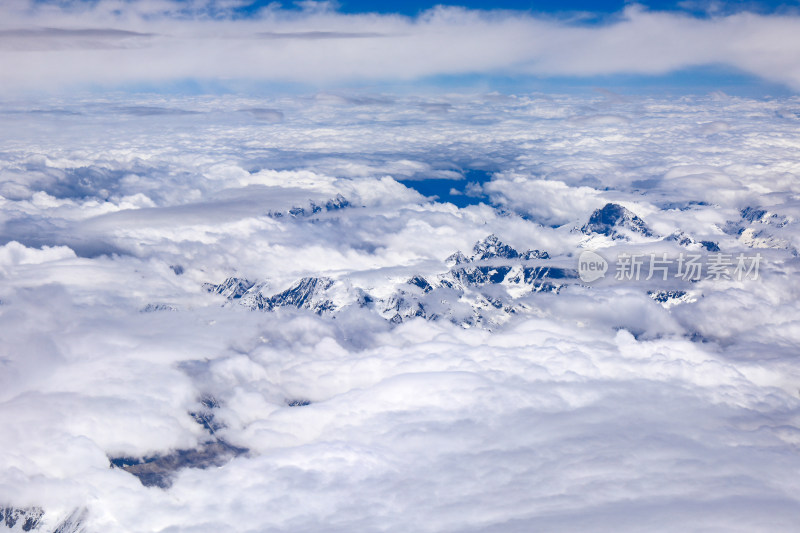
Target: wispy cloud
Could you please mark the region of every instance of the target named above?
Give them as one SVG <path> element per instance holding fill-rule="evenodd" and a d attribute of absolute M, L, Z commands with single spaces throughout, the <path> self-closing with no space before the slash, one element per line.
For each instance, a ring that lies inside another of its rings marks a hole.
<path fill-rule="evenodd" d="M 248 17 L 236 17 L 235 6 L 223 10 L 218 3 L 146 2 L 117 3 L 105 0 L 91 4 L 75 3 L 63 5 L 17 2 L 0 6 L 0 68 L 4 73 L 1 84 L 7 89 L 55 88 L 85 84 L 122 84 L 134 82 L 164 82 L 180 79 L 231 79 L 323 83 L 363 80 L 407 80 L 430 76 L 478 73 L 493 75 L 589 76 L 613 74 L 662 74 L 685 68 L 707 65 L 725 65 L 800 90 L 800 41 L 793 37 L 800 32 L 800 16 L 793 14 L 765 15 L 743 12 L 698 18 L 681 12 L 653 12 L 634 5 L 604 23 L 590 25 L 520 12 L 471 10 L 438 7 L 411 18 L 397 15 L 345 14 L 313 4 L 302 10 L 283 10 L 272 5 Z"/>
<path fill-rule="evenodd" d="M 75 49 L 123 49 L 138 46 L 143 46 L 146 39 L 154 36 L 153 34 L 106 28 L 78 29 L 50 28 L 38 28 L 34 29 L 18 29 L 0 30 L 0 50 L 19 51 L 53 51 Z"/>
<path fill-rule="evenodd" d="M 383 34 L 372 32 L 346 32 L 324 31 L 309 31 L 305 32 L 262 32 L 255 35 L 257 38 L 266 39 L 291 39 L 314 40 L 341 39 L 375 38 L 384 36 Z"/>

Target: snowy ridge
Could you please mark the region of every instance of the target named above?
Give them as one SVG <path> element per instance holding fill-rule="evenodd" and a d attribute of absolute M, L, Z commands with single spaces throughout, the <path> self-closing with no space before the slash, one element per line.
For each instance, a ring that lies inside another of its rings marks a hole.
<path fill-rule="evenodd" d="M 223 296 L 231 303 L 236 303 L 252 310 L 271 311 L 281 308 L 307 309 L 317 314 L 333 314 L 350 306 L 369 308 L 391 323 L 399 324 L 408 319 L 445 320 L 466 327 L 481 325 L 490 327 L 506 321 L 509 315 L 528 309 L 528 304 L 520 300 L 537 293 L 559 293 L 565 286 L 580 283 L 576 269 L 563 265 L 575 263 L 573 257 L 559 257 L 554 260 L 548 251 L 537 249 L 518 250 L 504 242 L 494 233 L 474 244 L 469 255 L 459 250 L 449 255 L 442 263 L 442 273 L 434 275 L 414 274 L 402 281 L 381 287 L 361 287 L 354 285 L 346 277 L 303 277 L 281 292 L 271 292 L 269 280 L 254 282 L 243 278 L 231 277 L 218 284 L 206 283 L 202 286 L 207 292 Z M 588 237 L 580 244 L 586 248 L 598 244 L 603 247 L 646 242 L 675 243 L 682 247 L 711 253 L 721 251 L 716 241 L 699 240 L 678 229 L 665 237 L 658 236 L 637 214 L 619 204 L 607 203 L 604 207 L 594 210 L 579 231 Z M 684 298 L 671 302 L 670 306 L 692 300 Z M 387 296 L 376 297 L 374 293 Z"/>
<path fill-rule="evenodd" d="M 281 218 L 285 217 L 298 218 L 306 218 L 324 212 L 330 212 L 346 208 L 352 205 L 348 199 L 341 194 L 337 194 L 334 198 L 328 200 L 321 205 L 310 199 L 307 206 L 295 206 L 285 211 L 279 211 L 271 210 L 267 212 L 267 216 L 274 218 Z"/>
<path fill-rule="evenodd" d="M 793 255 L 798 256 L 798 250 L 792 243 L 790 230 L 795 223 L 795 218 L 790 215 L 780 214 L 767 208 L 748 206 L 741 210 L 739 221 L 728 221 L 723 230 L 726 234 L 738 236 L 739 243 L 751 248 L 777 249 L 790 251 Z"/>
<path fill-rule="evenodd" d="M 400 323 L 409 318 L 419 317 L 428 320 L 445 319 L 464 326 L 502 322 L 502 314 L 514 313 L 517 309 L 515 300 L 523 295 L 539 292 L 557 292 L 566 283 L 573 282 L 577 277 L 576 270 L 539 263 L 550 259 L 550 253 L 536 249 L 521 252 L 506 244 L 493 234 L 475 244 L 469 258 L 459 250 L 445 260 L 443 267 L 451 266 L 444 273 L 433 277 L 414 275 L 405 282 L 394 287 L 391 295 L 385 298 L 373 298 L 365 288 L 352 286 L 345 280 L 336 280 L 325 277 L 304 277 L 285 290 L 271 295 L 262 294 L 267 282 L 256 283 L 240 278 L 229 278 L 218 284 L 205 283 L 204 287 L 207 292 L 224 296 L 229 302 L 236 302 L 252 310 L 270 311 L 284 307 L 309 310 L 317 314 L 332 313 L 351 305 L 371 308 L 391 323 Z M 487 292 L 482 289 L 495 287 L 502 289 Z"/>
<path fill-rule="evenodd" d="M 38 530 L 44 511 L 36 507 L 22 508 L 6 507 L 0 509 L 0 526 L 13 531 L 27 531 Z"/>
<path fill-rule="evenodd" d="M 0 531 L 19 532 L 64 533 L 82 533 L 86 531 L 84 526 L 88 516 L 88 510 L 83 507 L 75 508 L 53 526 L 50 517 L 43 509 L 36 507 L 17 508 L 13 507 L 0 508 Z"/>

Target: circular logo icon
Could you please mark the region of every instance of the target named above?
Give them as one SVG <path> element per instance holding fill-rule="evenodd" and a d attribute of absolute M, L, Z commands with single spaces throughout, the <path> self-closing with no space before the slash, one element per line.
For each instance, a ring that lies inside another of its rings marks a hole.
<path fill-rule="evenodd" d="M 604 277 L 608 269 L 608 263 L 602 256 L 590 250 L 586 250 L 581 253 L 579 257 L 578 273 L 581 280 L 588 283 L 592 282 Z"/>

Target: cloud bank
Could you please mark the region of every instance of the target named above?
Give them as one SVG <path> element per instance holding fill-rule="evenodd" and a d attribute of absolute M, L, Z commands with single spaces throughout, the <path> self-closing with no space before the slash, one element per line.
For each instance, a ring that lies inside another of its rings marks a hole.
<path fill-rule="evenodd" d="M 141 83 L 166 83 L 178 80 L 241 80 L 333 84 L 410 80 L 445 75 L 594 76 L 616 74 L 663 74 L 686 68 L 709 65 L 723 65 L 800 90 L 800 45 L 794 37 L 800 30 L 800 16 L 789 14 L 762 15 L 742 12 L 698 18 L 683 13 L 648 11 L 636 5 L 601 24 L 590 24 L 529 13 L 501 11 L 473 11 L 459 8 L 437 7 L 412 18 L 387 14 L 341 14 L 324 4 L 308 3 L 301 12 L 268 6 L 248 17 L 235 16 L 237 4 L 170 2 L 84 2 L 50 3 L 16 0 L 0 6 L 0 86 L 4 91 L 55 90 L 67 87 L 112 86 Z"/>
<path fill-rule="evenodd" d="M 39 531 L 50 533 L 75 516 L 78 532 L 343 531 L 504 532 L 513 531 L 795 531 L 800 510 L 800 397 L 798 265 L 799 221 L 798 98 L 755 100 L 728 97 L 644 98 L 476 95 L 416 96 L 325 93 L 281 98 L 124 96 L 23 101 L 0 107 L 0 331 L 0 505 L 14 516 L 42 516 Z M 509 281 L 521 271 L 497 273 L 508 263 L 573 268 L 579 251 L 698 251 L 702 241 L 712 241 L 727 254 L 760 252 L 766 259 L 759 281 L 702 280 L 684 287 L 636 283 L 582 284 L 566 278 L 558 288 Z M 652 231 L 621 234 L 581 231 L 595 211 L 611 203 L 626 207 Z M 430 175 L 483 201 L 461 208 L 423 196 L 413 187 Z M 236 281 L 218 293 L 205 289 L 230 279 L 249 280 L 264 297 L 284 294 L 284 305 L 254 311 L 235 297 Z M 481 264 L 460 276 L 490 280 L 430 288 L 424 282 Z M 130 473 L 171 463 L 176 464 L 161 485 Z M 303 279 L 318 293 L 290 292 Z M 400 320 L 377 307 L 390 301 Z"/>

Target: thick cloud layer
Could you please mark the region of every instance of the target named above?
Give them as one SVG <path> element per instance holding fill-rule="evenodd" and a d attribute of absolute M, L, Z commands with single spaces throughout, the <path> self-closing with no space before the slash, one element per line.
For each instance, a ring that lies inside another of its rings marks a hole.
<path fill-rule="evenodd" d="M 798 100 L 759 101 L 715 96 L 669 100 L 482 95 L 437 97 L 321 94 L 265 101 L 240 97 L 72 99 L 4 106 L 0 159 L 0 507 L 44 509 L 42 532 L 76 512 L 85 531 L 643 531 L 794 531 L 800 506 L 798 313 Z M 435 283 L 472 256 L 475 242 L 490 243 L 471 264 L 523 261 L 575 270 L 580 250 L 595 249 L 609 258 L 621 252 L 700 252 L 710 242 L 727 254 L 760 252 L 764 257 L 759 280 L 706 280 L 678 286 L 651 281 L 583 283 L 568 277 L 556 291 L 503 281 L 428 290 L 414 275 Z M 333 305 L 316 313 L 297 304 L 255 312 L 203 287 L 243 278 L 271 297 L 309 276 L 333 280 L 323 294 Z M 437 313 L 391 321 L 379 304 L 441 295 Z M 429 176 L 476 200 L 464 208 L 425 197 L 412 187 Z M 144 484 L 122 467 L 139 460 L 178 465 L 161 484 Z M 624 219 L 610 221 L 606 234 L 586 223 L 596 210 L 636 214 L 648 232 Z M 209 441 L 246 451 L 192 465 Z M 489 234 L 516 249 L 549 252 L 522 259 Z M 462 321 L 475 308 L 489 320 Z"/>
<path fill-rule="evenodd" d="M 314 83 L 360 83 L 366 80 L 405 80 L 444 75 L 478 74 L 496 75 L 592 76 L 614 74 L 661 74 L 696 66 L 723 65 L 796 89 L 800 89 L 800 50 L 796 36 L 800 30 L 800 18 L 793 12 L 771 15 L 737 12 L 698 18 L 680 12 L 651 12 L 635 5 L 602 24 L 585 23 L 580 18 L 565 20 L 543 15 L 506 11 L 472 11 L 459 8 L 437 7 L 412 18 L 395 15 L 337 13 L 328 3 L 306 2 L 302 11 L 286 10 L 272 4 L 249 17 L 236 16 L 240 2 L 117 2 L 112 0 L 55 3 L 15 0 L 0 6 L 0 88 L 6 91 L 62 89 L 66 87 L 170 82 L 188 80 L 250 80 Z"/>

